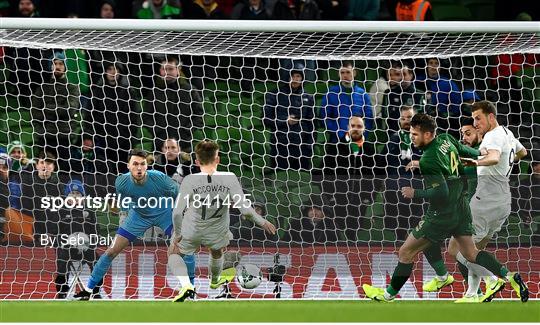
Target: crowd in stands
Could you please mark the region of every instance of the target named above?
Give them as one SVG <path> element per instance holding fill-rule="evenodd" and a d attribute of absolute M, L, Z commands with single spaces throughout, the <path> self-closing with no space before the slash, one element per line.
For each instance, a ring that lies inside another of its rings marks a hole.
<path fill-rule="evenodd" d="M 450 6 L 451 2 L 438 0 L 1 0 L 0 5 L 0 16 L 24 17 L 81 18 L 104 18 L 109 19 L 120 18 L 155 19 L 230 19 L 253 20 L 407 20 L 428 20 L 471 19 L 482 20 L 487 18 L 498 20 L 514 20 L 517 16 L 521 20 L 535 20 L 539 18 L 532 2 L 523 1 L 515 4 L 508 8 L 506 1 L 499 0 L 485 1 L 469 1 L 462 4 L 457 2 Z M 494 12 L 490 17 L 485 17 L 485 12 Z M 458 16 L 461 11 L 467 14 L 462 17 Z M 455 10 L 457 15 L 447 14 Z M 440 12 L 441 16 L 436 15 Z"/>
<path fill-rule="evenodd" d="M 314 194 L 299 207 L 300 216 L 288 216 L 278 240 L 302 243 L 355 242 L 359 229 L 370 229 L 370 221 L 365 218 L 378 193 L 383 193 L 384 227 L 394 233 L 396 239 L 403 240 L 409 229 L 417 224 L 423 212 L 422 201 L 404 199 L 398 192 L 404 186 L 422 187 L 421 176 L 403 168 L 412 160 L 419 159 L 421 152 L 411 146 L 409 131 L 411 117 L 420 111 L 434 116 L 441 131 L 450 133 L 459 139 L 463 118 L 470 115 L 470 104 L 483 98 L 497 102 L 502 124 L 512 126 L 519 136 L 538 125 L 531 115 L 522 113 L 522 95 L 514 77 L 527 68 L 538 68 L 539 55 L 517 54 L 486 58 L 493 68 L 485 78 L 456 75 L 452 68 L 460 70 L 463 64 L 436 58 L 377 62 L 377 78 L 368 83 L 358 76 L 357 61 L 321 62 L 310 60 L 267 60 L 265 69 L 259 59 L 245 58 L 213 63 L 212 58 L 99 51 L 5 48 L 3 63 L 7 76 L 6 90 L 20 108 L 29 110 L 33 141 L 25 144 L 11 138 L 0 155 L 0 217 L 2 242 L 36 242 L 41 233 L 57 234 L 65 230 L 61 227 L 65 212 L 39 208 L 41 197 L 66 196 L 72 192 L 75 180 L 81 195 L 101 196 L 114 192 L 114 177 L 126 171 L 127 153 L 147 136 L 152 139 L 152 167 L 165 173 L 180 183 L 186 175 L 198 171 L 191 152 L 195 132 L 205 128 L 205 88 L 216 79 L 228 80 L 231 75 L 222 75 L 223 66 L 235 66 L 228 74 L 242 75 L 240 96 L 253 98 L 261 107 L 261 125 L 270 135 L 267 175 L 290 171 L 308 173 L 321 194 Z M 379 1 L 252 0 L 246 1 L 185 0 L 179 1 L 67 1 L 52 14 L 47 0 L 0 1 L 3 15 L 31 17 L 42 16 L 98 17 L 105 18 L 132 17 L 143 19 L 167 18 L 299 19 L 376 19 L 380 15 Z M 516 180 L 515 209 L 526 223 L 532 223 L 540 211 L 540 155 L 537 151 L 540 132 L 533 129 L 531 170 L 520 171 L 529 176 Z M 240 241 L 269 239 L 243 218 L 236 216 L 230 220 L 233 232 Z M 306 86 L 321 80 L 322 71 L 333 69 L 338 73 L 323 93 L 315 93 Z M 255 83 L 266 78 L 277 81 L 278 87 L 265 89 L 263 96 L 255 96 Z M 389 8 L 402 8 L 394 12 L 405 15 L 402 6 L 413 1 L 385 1 Z M 262 215 L 268 213 L 263 199 L 254 202 Z M 426 19 L 432 16 L 429 3 L 419 10 Z M 85 221 L 97 226 L 97 219 L 94 215 Z"/>
<path fill-rule="evenodd" d="M 358 80 L 356 62 L 345 61 L 329 64 L 336 67 L 337 77 L 322 94 L 306 91 L 305 68 L 288 70 L 288 78 L 278 82 L 278 87 L 255 98 L 262 107 L 261 125 L 271 134 L 266 175 L 292 170 L 308 173 L 322 194 L 313 194 L 300 210 L 301 215 L 286 221 L 279 240 L 320 243 L 344 240 L 355 242 L 359 229 L 369 229 L 370 221 L 365 218 L 378 193 L 383 193 L 384 228 L 393 231 L 397 239 L 403 240 L 409 229 L 417 224 L 423 212 L 422 201 L 404 199 L 398 192 L 404 186 L 422 187 L 421 176 L 404 168 L 412 160 L 419 159 L 421 152 L 412 146 L 409 132 L 411 116 L 421 111 L 435 117 L 441 132 L 449 132 L 459 138 L 463 118 L 470 115 L 470 102 L 491 96 L 489 90 L 463 89 L 461 80 L 454 79 L 447 63 L 430 57 L 421 63 L 417 60 L 379 61 L 378 77 L 367 90 L 363 88 L 366 84 Z M 44 51 L 50 55 L 38 82 L 29 82 L 27 89 L 16 84 L 8 92 L 29 109 L 33 134 L 32 154 L 18 139 L 9 143 L 0 157 L 4 242 L 19 236 L 18 240 L 30 242 L 43 233 L 55 234 L 60 231 L 61 213 L 40 208 L 40 198 L 47 196 L 62 196 L 74 180 L 79 182 L 85 194 L 94 196 L 114 192 L 114 176 L 126 171 L 127 151 L 141 143 L 141 129 L 151 138 L 154 152 L 150 164 L 180 183 L 185 176 L 197 171 L 191 151 L 195 131 L 205 127 L 203 90 L 191 84 L 190 72 L 177 56 L 154 56 L 154 74 L 145 74 L 147 86 L 134 86 L 133 81 L 138 75 L 125 75 L 126 62 L 103 60 L 98 72 L 89 74 L 86 93 L 67 77 L 66 51 Z M 538 155 L 538 138 L 532 138 L 532 176 L 521 180 L 526 186 L 517 186 L 516 203 L 524 221 L 531 223 L 538 212 Z M 239 240 L 266 240 L 265 234 L 256 230 L 244 218 L 236 217 L 230 222 Z M 314 149 L 317 143 L 323 144 L 322 159 L 317 161 Z M 509 106 L 512 99 L 491 98 L 502 107 Z M 19 72 L 8 63 L 6 67 L 15 78 Z M 262 213 L 266 213 L 264 202 L 256 202 Z M 96 62 L 89 61 L 89 72 L 96 67 Z M 508 115 L 501 115 L 503 124 L 509 123 Z M 532 123 L 517 113 L 523 123 Z M 522 68 L 533 66 L 524 60 Z M 121 53 L 112 56 L 122 57 Z"/>

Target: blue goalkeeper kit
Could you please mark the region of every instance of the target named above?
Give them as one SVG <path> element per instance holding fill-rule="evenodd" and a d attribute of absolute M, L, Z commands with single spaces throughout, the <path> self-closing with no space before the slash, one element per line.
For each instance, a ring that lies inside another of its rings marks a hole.
<path fill-rule="evenodd" d="M 118 229 L 117 234 L 122 236 L 130 241 L 134 241 L 137 237 L 142 237 L 147 230 L 154 226 L 158 226 L 164 231 L 166 235 L 171 236 L 172 230 L 172 213 L 174 206 L 174 202 L 179 194 L 178 184 L 162 172 L 153 170 L 148 170 L 146 176 L 146 180 L 141 183 L 136 183 L 129 172 L 121 175 L 117 179 L 115 183 L 117 195 L 117 199 L 122 200 L 130 198 L 131 203 L 127 206 L 120 204 L 121 209 L 127 212 L 127 217 Z M 93 289 L 104 277 L 111 265 L 113 259 L 106 254 L 103 254 L 96 264 L 93 270 L 88 283 L 88 288 Z M 189 255 L 183 257 L 187 267 L 191 282 L 194 283 L 195 259 L 193 255 Z"/>

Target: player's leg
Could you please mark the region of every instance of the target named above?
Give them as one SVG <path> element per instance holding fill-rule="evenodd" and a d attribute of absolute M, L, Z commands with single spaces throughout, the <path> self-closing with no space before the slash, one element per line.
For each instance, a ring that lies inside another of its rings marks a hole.
<path fill-rule="evenodd" d="M 234 268 L 223 270 L 224 256 L 224 252 L 229 243 L 232 238 L 232 233 L 226 228 L 218 227 L 215 229 L 208 229 L 203 239 L 203 245 L 209 248 L 210 254 L 209 260 L 210 284 L 210 289 L 216 289 L 225 284 L 233 280 L 236 272 Z"/>
<path fill-rule="evenodd" d="M 510 212 L 509 208 L 504 211 L 499 211 L 495 210 L 488 214 L 490 217 L 486 218 L 486 236 L 481 239 L 486 239 L 485 245 L 487 245 L 494 235 L 500 231 L 503 225 L 506 221 Z M 528 301 L 529 291 L 525 283 L 522 279 L 519 273 L 515 272 L 509 272 L 506 278 L 509 282 L 519 298 L 524 302 Z M 494 280 L 490 279 L 490 284 L 493 284 Z M 509 203 L 506 207 L 510 207 Z M 485 282 L 488 283 L 489 280 Z"/>
<path fill-rule="evenodd" d="M 189 279 L 192 285 L 194 285 L 195 275 L 195 270 L 196 264 L 194 252 L 190 254 L 182 253 L 184 254 L 174 253 L 181 257 L 183 264 L 179 264 L 177 257 L 171 256 L 171 252 L 169 249 L 168 256 L 168 266 L 171 271 L 175 276 L 180 277 L 187 273 L 183 269 L 184 264 L 185 265 Z M 172 220 L 172 210 L 167 212 L 166 212 L 159 216 L 155 217 L 154 223 L 163 230 L 165 235 L 170 238 L 172 238 L 173 227 Z M 171 241 L 170 245 L 177 245 L 180 243 L 172 243 Z"/>
<path fill-rule="evenodd" d="M 94 288 L 101 282 L 108 271 L 115 257 L 120 253 L 133 241 L 138 237 L 142 237 L 147 229 L 153 226 L 150 220 L 140 217 L 135 211 L 130 210 L 127 217 L 119 228 L 111 246 L 101 256 L 95 265 L 86 286 L 86 290 L 83 290 L 74 296 L 75 299 L 83 300 L 87 300 L 89 299 Z"/>
<path fill-rule="evenodd" d="M 507 277 L 509 272 L 494 256 L 486 251 L 477 249 L 471 236 L 464 235 L 462 236 L 456 236 L 456 240 L 459 242 L 460 248 L 460 252 L 457 257 L 460 262 L 467 266 L 469 270 L 469 273 L 474 273 L 479 276 L 489 276 L 490 272 L 498 276 L 500 278 L 490 287 L 486 288 L 486 294 L 479 301 L 491 300 L 495 294 L 504 288 L 505 282 L 503 279 Z"/>
<path fill-rule="evenodd" d="M 447 286 L 451 285 L 454 281 L 453 276 L 449 274 L 444 262 L 441 252 L 440 244 L 435 243 L 430 246 L 423 252 L 426 259 L 431 266 L 436 272 L 436 276 L 431 280 L 427 282 L 423 285 L 423 290 L 426 292 L 436 292 Z"/>
<path fill-rule="evenodd" d="M 218 284 L 220 279 L 221 273 L 223 269 L 223 253 L 224 249 L 218 249 L 216 250 L 210 249 L 209 266 L 209 270 L 211 283 L 210 285 L 213 289 L 217 288 L 222 284 Z"/>
<path fill-rule="evenodd" d="M 184 250 L 189 254 L 187 255 L 182 254 L 182 246 L 178 243 L 172 241 L 168 251 L 168 267 L 172 274 L 178 279 L 180 283 L 180 287 L 178 295 L 173 299 L 173 302 L 182 302 L 189 298 L 193 298 L 195 295 L 195 289 L 193 284 L 191 280 L 187 264 L 183 257 L 188 256 L 193 256 L 194 250 L 190 251 Z M 184 249 L 189 245 L 183 244 Z"/>
<path fill-rule="evenodd" d="M 90 270 L 93 270 L 100 256 L 98 255 L 95 247 L 91 247 L 83 253 L 83 261 L 89 266 Z M 101 298 L 100 292 L 103 284 L 103 278 L 94 288 L 92 292 L 93 296 L 93 298 Z"/>
<path fill-rule="evenodd" d="M 399 259 L 398 264 L 394 270 L 390 284 L 384 291 L 384 289 L 376 288 L 366 284 L 362 286 L 367 297 L 377 301 L 392 301 L 409 278 L 412 272 L 414 259 L 420 252 L 424 250 L 433 243 L 424 237 L 416 238 L 414 232 L 408 236 L 405 242 L 400 248 L 398 255 Z"/>

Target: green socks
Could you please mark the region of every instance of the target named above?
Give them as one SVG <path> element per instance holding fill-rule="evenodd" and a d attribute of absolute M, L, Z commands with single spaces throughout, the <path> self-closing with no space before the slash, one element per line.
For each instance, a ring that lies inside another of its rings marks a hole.
<path fill-rule="evenodd" d="M 478 255 L 477 255 L 475 263 L 482 266 L 494 274 L 500 277 L 505 278 L 508 273 L 508 270 L 500 264 L 496 258 L 491 254 L 485 251 L 479 251 Z"/>
<path fill-rule="evenodd" d="M 397 295 L 400 290 L 409 278 L 412 272 L 413 263 L 409 264 L 404 264 L 399 262 L 395 269 L 391 279 L 390 285 L 387 287 L 386 291 L 393 296 Z"/>
<path fill-rule="evenodd" d="M 430 246 L 425 250 L 424 251 L 424 255 L 429 263 L 435 271 L 438 277 L 439 276 L 444 276 L 448 274 L 448 272 L 443 260 L 440 247 L 438 244 L 433 244 Z"/>

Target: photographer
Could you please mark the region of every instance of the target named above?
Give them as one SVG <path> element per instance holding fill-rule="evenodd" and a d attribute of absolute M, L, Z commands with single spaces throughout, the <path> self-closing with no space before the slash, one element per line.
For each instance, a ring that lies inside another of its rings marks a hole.
<path fill-rule="evenodd" d="M 86 264 L 92 269 L 95 263 L 99 257 L 96 251 L 96 241 L 99 230 L 95 212 L 85 207 L 84 202 L 85 191 L 84 186 L 79 180 L 74 180 L 66 185 L 64 192 L 66 196 L 66 207 L 59 210 L 60 220 L 57 253 L 57 275 L 55 281 L 57 292 L 57 299 L 65 299 L 69 290 L 69 281 L 68 277 L 69 269 L 69 263 L 73 261 L 79 261 Z M 94 288 L 94 293 L 99 296 L 100 284 Z M 73 208 L 67 208 L 67 207 L 76 206 Z"/>

